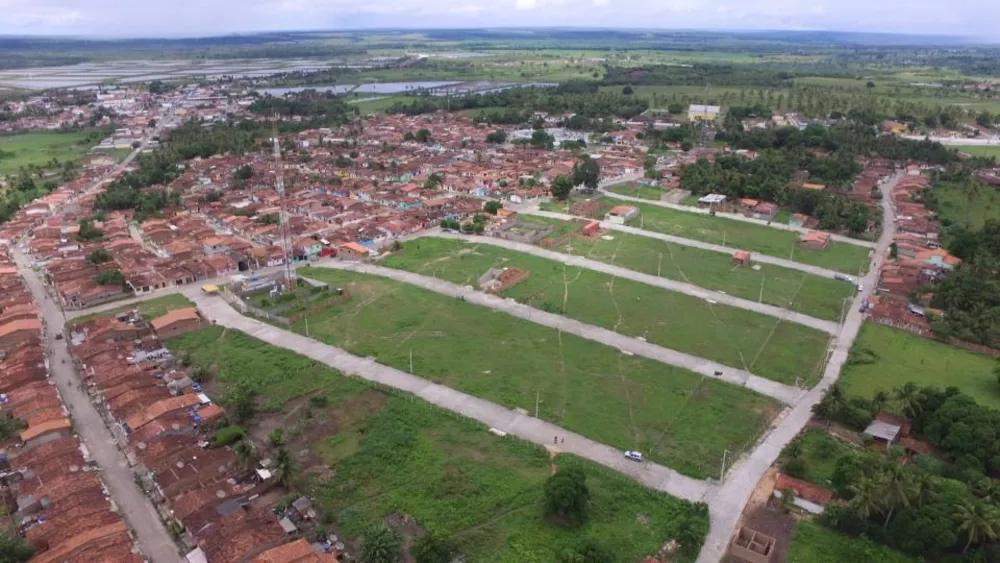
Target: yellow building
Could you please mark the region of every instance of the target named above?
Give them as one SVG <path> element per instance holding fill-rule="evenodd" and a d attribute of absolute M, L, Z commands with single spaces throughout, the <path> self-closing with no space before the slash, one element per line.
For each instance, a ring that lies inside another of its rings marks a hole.
<path fill-rule="evenodd" d="M 691 121 L 714 121 L 719 117 L 720 111 L 720 106 L 691 104 L 689 107 L 688 114 L 688 119 Z"/>

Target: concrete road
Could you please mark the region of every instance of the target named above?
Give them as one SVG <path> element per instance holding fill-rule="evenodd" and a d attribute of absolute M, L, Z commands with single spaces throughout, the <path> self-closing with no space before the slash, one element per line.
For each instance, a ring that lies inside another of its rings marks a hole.
<path fill-rule="evenodd" d="M 38 275 L 30 268 L 28 259 L 18 250 L 14 250 L 14 257 L 19 271 L 43 314 L 45 326 L 45 344 L 50 360 L 50 379 L 54 381 L 74 421 L 74 428 L 102 470 L 103 479 L 120 512 L 134 531 L 142 553 L 156 563 L 172 563 L 182 561 L 178 550 L 152 503 L 139 489 L 123 453 L 119 450 L 103 420 L 90 401 L 89 396 L 79 385 L 66 339 L 56 340 L 55 335 L 63 331 L 64 318 L 56 303 L 49 297 Z"/>
<path fill-rule="evenodd" d="M 429 236 L 454 239 L 500 247 L 537 256 L 573 266 L 591 270 L 634 281 L 726 305 L 749 310 L 819 330 L 832 335 L 837 334 L 837 323 L 823 320 L 770 305 L 755 302 L 714 291 L 707 290 L 694 285 L 642 273 L 579 256 L 565 254 L 541 248 L 537 246 L 491 237 L 439 232 L 427 234 Z"/>
<path fill-rule="evenodd" d="M 613 193 L 600 188 L 599 190 L 607 197 L 627 201 L 652 205 L 695 214 L 707 215 L 711 212 L 707 209 L 662 201 L 645 199 Z M 811 229 L 746 217 L 740 214 L 723 212 L 716 212 L 716 216 L 741 222 L 754 224 L 780 230 L 803 233 L 812 231 Z M 856 239 L 841 235 L 831 234 L 831 240 L 868 248 L 876 248 L 876 243 Z"/>
<path fill-rule="evenodd" d="M 485 307 L 609 346 L 656 361 L 686 369 L 707 377 L 718 379 L 737 385 L 746 387 L 759 393 L 770 396 L 787 404 L 793 404 L 804 393 L 802 389 L 772 381 L 735 368 L 714 362 L 695 356 L 642 341 L 636 338 L 527 306 L 512 299 L 506 299 L 454 284 L 432 277 L 401 270 L 368 264 L 330 260 L 316 265 L 336 269 L 363 273 L 387 278 L 423 288 L 450 297 L 460 297 L 469 303 Z"/>
<path fill-rule="evenodd" d="M 732 255 L 737 248 L 718 245 L 651 231 L 639 228 L 601 221 L 601 228 L 656 239 L 674 244 Z M 833 270 L 805 264 L 760 253 L 753 252 L 753 262 L 769 264 L 799 271 L 821 277 L 834 278 L 839 272 Z M 561 220 L 588 219 L 565 214 L 531 209 L 519 211 L 521 214 L 532 215 Z"/>
<path fill-rule="evenodd" d="M 749 456 L 739 461 L 729 474 L 722 486 L 716 490 L 710 501 L 711 530 L 697 561 L 701 563 L 716 563 L 722 559 L 746 503 L 763 474 L 776 460 L 783 449 L 796 436 L 812 417 L 812 407 L 819 402 L 823 394 L 839 377 L 850 350 L 864 320 L 864 315 L 859 311 L 861 303 L 871 296 L 876 286 L 880 269 L 896 231 L 896 215 L 891 189 L 903 178 L 902 174 L 898 174 L 882 186 L 883 231 L 878 241 L 872 267 L 863 280 L 864 289 L 855 299 L 837 337 L 820 383 L 806 394 L 762 440 Z"/>
<path fill-rule="evenodd" d="M 288 349 L 339 370 L 347 375 L 356 375 L 370 381 L 405 391 L 443 408 L 539 445 L 551 446 L 555 435 L 566 440 L 558 445 L 559 450 L 580 456 L 625 474 L 651 487 L 676 497 L 699 502 L 707 497 L 712 488 L 710 484 L 680 474 L 668 468 L 649 462 L 636 463 L 625 459 L 621 450 L 593 441 L 554 425 L 526 415 L 378 363 L 370 359 L 362 358 L 290 331 L 278 328 L 241 315 L 230 307 L 221 297 L 197 294 L 193 297 L 202 313 L 218 325 L 242 331 L 270 344 Z M 484 431 L 483 440 L 495 439 Z"/>

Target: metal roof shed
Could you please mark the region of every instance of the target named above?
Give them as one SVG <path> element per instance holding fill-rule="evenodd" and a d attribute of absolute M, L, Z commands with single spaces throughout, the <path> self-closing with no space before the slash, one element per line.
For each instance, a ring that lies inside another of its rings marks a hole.
<path fill-rule="evenodd" d="M 879 420 L 874 420 L 864 431 L 864 435 L 869 435 L 877 439 L 883 440 L 889 443 L 894 443 L 900 434 L 901 427 L 898 425 Z"/>

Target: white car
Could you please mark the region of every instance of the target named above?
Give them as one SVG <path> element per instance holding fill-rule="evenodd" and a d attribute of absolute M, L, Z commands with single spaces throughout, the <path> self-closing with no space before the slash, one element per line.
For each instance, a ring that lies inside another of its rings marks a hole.
<path fill-rule="evenodd" d="M 643 454 L 641 452 L 629 450 L 624 453 L 625 458 L 633 461 L 640 462 L 644 460 Z"/>
<path fill-rule="evenodd" d="M 862 283 L 858 283 L 857 286 L 857 290 L 858 292 L 862 292 L 864 289 L 864 287 Z"/>

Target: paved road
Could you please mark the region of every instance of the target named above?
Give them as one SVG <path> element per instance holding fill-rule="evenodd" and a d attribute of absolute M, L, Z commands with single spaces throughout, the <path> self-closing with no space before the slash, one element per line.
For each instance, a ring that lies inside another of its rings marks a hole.
<path fill-rule="evenodd" d="M 517 302 L 512 299 L 506 299 L 461 286 L 436 278 L 401 270 L 368 264 L 331 260 L 316 265 L 380 276 L 423 288 L 450 297 L 462 297 L 466 302 L 485 307 L 619 349 L 640 356 L 695 372 L 702 375 L 745 387 L 777 399 L 787 404 L 793 404 L 804 393 L 802 389 L 772 381 L 735 368 L 717 363 L 695 356 L 656 345 L 610 330 L 583 323 L 566 317 L 539 310 Z M 715 375 L 718 371 L 723 375 Z"/>
<path fill-rule="evenodd" d="M 656 239 L 675 244 L 732 255 L 736 248 L 713 244 L 629 226 L 601 221 L 601 228 Z M 831 278 L 835 277 L 839 272 L 828 269 L 754 252 L 753 261 L 787 268 L 822 277 Z M 534 209 L 527 209 L 519 212 L 521 214 L 533 215 L 560 220 L 588 219 L 571 215 Z"/>
<path fill-rule="evenodd" d="M 612 193 L 600 188 L 600 190 L 606 197 L 638 203 L 649 204 L 695 214 L 707 215 L 711 212 L 707 209 L 672 203 L 665 201 L 652 200 Z M 716 212 L 716 216 L 741 222 L 754 224 L 780 230 L 804 233 L 812 230 L 781 223 L 770 222 L 758 219 L 750 218 L 740 214 L 723 212 Z M 831 240 L 868 248 L 876 248 L 876 243 L 856 239 L 841 235 L 831 234 Z"/>
<path fill-rule="evenodd" d="M 895 207 L 892 198 L 892 189 L 902 177 L 901 173 L 882 186 L 883 229 L 874 256 L 874 264 L 863 281 L 865 290 L 856 297 L 837 338 L 820 383 L 806 394 L 762 441 L 748 457 L 740 460 L 727 477 L 722 487 L 718 488 L 710 500 L 711 530 L 697 561 L 701 563 L 716 563 L 722 559 L 746 503 L 764 473 L 776 460 L 781 451 L 796 436 L 812 417 L 812 407 L 821 399 L 824 392 L 837 380 L 865 316 L 859 311 L 861 303 L 870 297 L 877 284 L 880 269 L 896 231 L 895 220 Z"/>
<path fill-rule="evenodd" d="M 288 349 L 335 368 L 348 375 L 357 375 L 367 380 L 408 392 L 445 409 L 479 421 L 485 424 L 539 445 L 550 446 L 555 435 L 565 439 L 557 449 L 586 458 L 627 475 L 651 487 L 676 497 L 694 501 L 705 500 L 713 486 L 708 483 L 684 476 L 668 468 L 649 462 L 637 463 L 626 460 L 620 450 L 598 443 L 554 425 L 381 364 L 370 359 L 362 358 L 287 330 L 281 329 L 244 316 L 232 309 L 221 297 L 195 294 L 193 298 L 204 315 L 219 325 L 242 331 L 273 345 Z M 484 440 L 493 439 L 484 432 Z"/>
<path fill-rule="evenodd" d="M 39 277 L 29 266 L 29 260 L 18 250 L 14 250 L 14 257 L 19 271 L 43 314 L 45 325 L 45 345 L 50 354 L 51 379 L 56 385 L 73 418 L 75 429 L 102 470 L 103 478 L 120 512 L 135 531 L 138 543 L 143 553 L 157 563 L 179 562 L 181 558 L 175 545 L 152 503 L 136 486 L 133 474 L 124 456 L 117 447 L 103 420 L 90 401 L 88 396 L 78 383 L 66 340 L 55 340 L 55 334 L 63 331 L 64 318 L 56 303 L 47 294 Z"/>
<path fill-rule="evenodd" d="M 837 323 L 823 320 L 770 305 L 755 302 L 718 292 L 707 290 L 694 285 L 667 279 L 631 270 L 579 256 L 565 254 L 545 249 L 532 245 L 498 238 L 438 232 L 431 232 L 428 236 L 454 239 L 496 246 L 541 257 L 569 265 L 599 272 L 707 300 L 711 300 L 721 304 L 749 310 L 813 328 L 833 335 L 837 335 Z"/>

